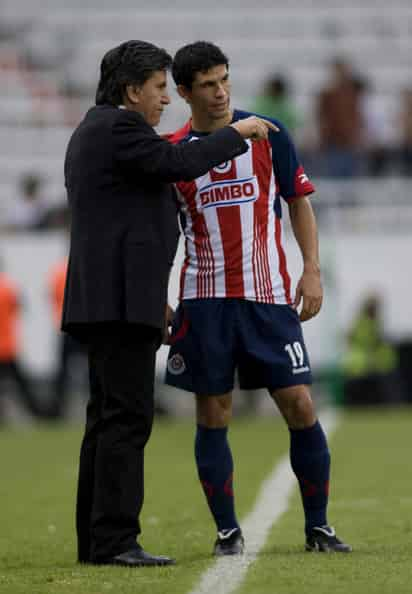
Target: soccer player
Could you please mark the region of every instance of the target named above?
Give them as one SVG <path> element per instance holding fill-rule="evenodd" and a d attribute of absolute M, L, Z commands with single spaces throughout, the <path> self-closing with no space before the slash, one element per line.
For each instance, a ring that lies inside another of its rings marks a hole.
<path fill-rule="evenodd" d="M 306 550 L 350 552 L 350 547 L 337 538 L 334 529 L 328 525 L 326 512 L 329 487 L 330 456 L 325 435 L 316 416 L 309 388 L 311 371 L 300 323 L 315 316 L 320 310 L 322 299 L 316 222 L 308 197 L 315 189 L 298 161 L 293 143 L 281 123 L 273 120 L 279 131 L 270 131 L 268 139 L 249 144 L 249 150 L 241 156 L 215 167 L 192 182 L 177 183 L 186 249 L 180 284 L 180 302 L 173 324 L 166 383 L 195 393 L 197 412 L 195 455 L 199 477 L 218 531 L 214 552 L 216 556 L 243 553 L 244 541 L 235 511 L 233 489 L 233 462 L 227 434 L 232 411 L 232 392 L 236 367 L 242 389 L 267 388 L 289 427 L 291 464 L 299 482 L 305 515 Z M 180 49 L 175 56 L 172 71 L 179 95 L 190 105 L 192 117 L 188 125 L 171 136 L 174 142 L 192 142 L 230 123 L 248 117 L 249 113 L 231 109 L 228 59 L 216 45 L 197 41 Z M 303 272 L 293 298 L 282 239 L 282 199 L 288 207 L 293 230 L 303 258 Z M 300 317 L 296 309 L 302 302 Z"/>

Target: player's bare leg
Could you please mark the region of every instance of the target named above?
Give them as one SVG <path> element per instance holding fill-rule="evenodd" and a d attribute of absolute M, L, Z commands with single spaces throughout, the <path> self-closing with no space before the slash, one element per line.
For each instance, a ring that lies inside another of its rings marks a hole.
<path fill-rule="evenodd" d="M 272 398 L 274 399 L 281 413 L 290 429 L 302 429 L 313 426 L 316 422 L 316 416 L 314 406 L 308 386 L 304 385 L 298 385 L 285 388 L 279 389 L 271 393 Z"/>
<path fill-rule="evenodd" d="M 329 490 L 330 458 L 326 437 L 316 416 L 314 406 L 308 386 L 304 385 L 298 385 L 275 390 L 271 394 L 287 424 L 290 432 L 290 456 L 292 468 L 299 482 L 305 516 L 306 549 L 311 551 L 332 552 L 350 552 L 351 548 L 337 538 L 333 528 L 327 524 L 327 507 Z"/>
<path fill-rule="evenodd" d="M 196 406 L 197 428 L 195 446 L 195 454 L 199 477 L 218 530 L 218 536 L 214 548 L 215 555 L 230 555 L 243 553 L 243 538 L 235 514 L 233 488 L 233 461 L 227 437 L 228 426 L 232 416 L 232 393 L 227 393 L 219 396 L 196 396 Z"/>
<path fill-rule="evenodd" d="M 196 415 L 197 423 L 210 429 L 223 428 L 227 428 L 232 417 L 232 393 L 230 392 L 226 394 L 218 396 L 204 396 L 196 395 Z"/>

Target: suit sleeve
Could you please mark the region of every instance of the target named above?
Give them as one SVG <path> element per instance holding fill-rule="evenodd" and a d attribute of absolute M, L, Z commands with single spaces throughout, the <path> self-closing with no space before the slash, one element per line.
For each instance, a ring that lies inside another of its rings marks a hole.
<path fill-rule="evenodd" d="M 248 150 L 248 145 L 234 128 L 227 126 L 201 140 L 194 142 L 178 145 L 173 145 L 168 141 L 160 137 L 144 120 L 140 115 L 133 112 L 122 111 L 114 124 L 112 129 L 115 151 L 115 159 L 137 174 L 142 173 L 153 176 L 165 182 L 189 181 L 206 173 L 212 168 L 224 162 L 232 159 Z"/>

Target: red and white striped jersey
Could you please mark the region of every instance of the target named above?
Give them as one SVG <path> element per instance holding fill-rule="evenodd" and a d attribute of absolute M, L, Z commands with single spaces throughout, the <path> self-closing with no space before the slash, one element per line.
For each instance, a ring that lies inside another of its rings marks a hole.
<path fill-rule="evenodd" d="M 293 143 L 282 125 L 277 120 L 272 120 L 280 129 L 279 133 L 269 133 L 269 139 L 256 142 L 248 141 L 249 150 L 231 161 L 214 168 L 204 175 L 190 182 L 179 182 L 177 186 L 183 231 L 185 238 L 185 258 L 181 273 L 180 286 L 180 299 L 207 298 L 219 297 L 228 298 L 242 298 L 259 302 L 283 304 L 291 303 L 291 285 L 282 238 L 282 218 L 281 197 L 287 201 L 312 193 L 314 188 L 298 161 Z M 203 135 L 186 126 L 169 137 L 173 142 L 195 141 Z M 235 110 L 233 121 L 248 117 L 252 114 Z"/>

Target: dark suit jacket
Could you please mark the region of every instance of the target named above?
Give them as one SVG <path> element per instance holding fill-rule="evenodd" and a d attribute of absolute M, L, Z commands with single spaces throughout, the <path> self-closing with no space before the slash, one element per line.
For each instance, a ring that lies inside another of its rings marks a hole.
<path fill-rule="evenodd" d="M 171 182 L 194 179 L 211 168 L 246 151 L 248 146 L 234 128 L 226 127 L 204 139 L 184 145 L 174 146 L 159 136 L 140 114 L 108 105 L 92 107 L 72 135 L 67 150 L 65 164 L 65 180 L 72 217 L 71 246 L 63 312 L 62 329 L 75 334 L 87 324 L 114 321 L 146 324 L 158 328 L 163 328 L 169 274 L 177 248 L 178 234 L 174 189 Z"/>

